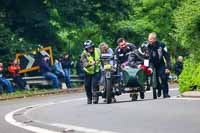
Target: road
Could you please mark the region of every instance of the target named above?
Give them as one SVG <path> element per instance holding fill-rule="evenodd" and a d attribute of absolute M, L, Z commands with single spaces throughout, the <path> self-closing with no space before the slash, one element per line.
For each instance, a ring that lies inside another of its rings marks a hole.
<path fill-rule="evenodd" d="M 128 95 L 122 95 L 117 98 L 117 103 L 109 104 L 105 104 L 101 99 L 100 104 L 94 105 L 87 105 L 86 103 L 85 94 L 81 93 L 51 96 L 37 97 L 13 100 L 0 102 L 1 111 L 0 112 L 0 133 L 29 133 L 33 132 L 42 133 L 56 133 L 60 132 L 73 133 L 200 133 L 200 99 L 186 99 L 176 98 L 179 94 L 176 88 L 171 87 L 170 94 L 172 98 L 165 99 L 161 98 L 153 101 L 151 92 L 147 92 L 145 100 L 139 100 L 135 102 L 131 102 Z"/>

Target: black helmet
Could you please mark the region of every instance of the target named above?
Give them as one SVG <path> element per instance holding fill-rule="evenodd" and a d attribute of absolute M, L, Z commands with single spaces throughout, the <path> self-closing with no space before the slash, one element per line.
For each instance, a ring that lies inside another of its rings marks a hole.
<path fill-rule="evenodd" d="M 93 47 L 94 47 L 94 45 L 92 41 L 90 40 L 88 40 L 84 42 L 84 48 L 87 49 Z"/>
<path fill-rule="evenodd" d="M 138 50 L 140 54 L 145 56 L 149 56 L 149 48 L 148 50 L 149 43 L 148 42 L 144 42 L 138 49 Z"/>

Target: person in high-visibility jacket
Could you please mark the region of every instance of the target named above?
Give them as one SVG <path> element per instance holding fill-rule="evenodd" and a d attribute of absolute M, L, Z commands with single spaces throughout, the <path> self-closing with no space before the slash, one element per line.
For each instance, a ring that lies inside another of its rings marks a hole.
<path fill-rule="evenodd" d="M 100 71 L 100 50 L 97 48 L 95 48 L 93 42 L 90 40 L 88 40 L 84 42 L 84 50 L 81 55 L 81 60 L 83 63 L 83 69 L 85 73 L 85 87 L 87 99 L 87 103 L 90 104 L 92 104 L 92 99 L 93 101 L 93 103 L 96 104 L 98 103 L 98 99 L 97 92 L 99 89 Z"/>

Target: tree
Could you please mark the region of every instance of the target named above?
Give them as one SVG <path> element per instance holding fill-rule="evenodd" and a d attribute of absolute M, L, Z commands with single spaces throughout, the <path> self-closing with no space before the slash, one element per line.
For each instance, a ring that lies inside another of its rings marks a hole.
<path fill-rule="evenodd" d="M 175 30 L 175 34 L 176 40 L 180 42 L 181 46 L 187 48 L 190 52 L 194 59 L 195 59 L 198 61 L 200 61 L 199 52 L 200 54 L 200 44 L 199 46 L 200 38 L 200 1 L 198 0 L 183 0 L 179 8 L 175 11 L 174 16 L 174 23 L 176 28 L 173 30 Z"/>

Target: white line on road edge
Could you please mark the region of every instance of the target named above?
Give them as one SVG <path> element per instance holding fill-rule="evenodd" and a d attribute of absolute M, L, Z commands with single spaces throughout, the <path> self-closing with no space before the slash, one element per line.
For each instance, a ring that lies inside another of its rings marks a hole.
<path fill-rule="evenodd" d="M 169 89 L 169 91 L 177 91 L 179 89 L 177 88 L 172 88 L 174 89 Z M 152 93 L 154 91 L 150 90 L 152 91 L 147 91 L 144 93 Z"/>
<path fill-rule="evenodd" d="M 5 120 L 9 123 L 13 125 L 27 130 L 30 131 L 37 133 L 58 133 L 60 132 L 49 131 L 51 130 L 41 128 L 39 127 L 32 126 L 19 122 L 16 121 L 13 117 L 16 112 L 21 111 L 28 108 L 32 107 L 36 107 L 40 105 L 33 105 L 35 106 L 30 106 L 18 109 L 9 113 L 5 116 Z"/>
<path fill-rule="evenodd" d="M 5 119 L 7 122 L 11 124 L 20 128 L 27 129 L 25 130 L 31 131 L 37 133 L 60 133 L 62 132 L 57 132 L 42 128 L 34 126 L 32 126 L 16 121 L 13 116 L 14 116 L 14 114 L 20 111 L 27 110 L 23 113 L 26 114 L 30 111 L 32 111 L 42 107 L 48 106 L 56 104 L 65 103 L 69 102 L 78 101 L 86 99 L 87 98 L 78 98 L 76 99 L 67 100 L 56 102 L 52 102 L 44 104 L 40 104 L 24 107 L 13 111 L 7 114 L 6 113 Z M 95 129 L 88 128 L 82 127 L 71 125 L 55 124 L 48 124 L 44 123 L 44 124 L 52 126 L 61 128 L 65 128 L 67 132 L 68 131 L 72 130 L 74 131 L 78 131 L 86 133 L 117 133 L 115 132 L 107 131 Z M 42 123 L 41 121 L 40 123 Z"/>
<path fill-rule="evenodd" d="M 71 125 L 67 125 L 55 123 L 50 125 L 57 127 L 64 128 L 65 128 L 66 131 L 75 131 L 73 130 L 86 133 L 117 133 L 115 132 L 107 131 L 95 129 L 88 128 L 82 127 Z"/>
<path fill-rule="evenodd" d="M 200 98 L 196 98 L 184 97 L 178 97 L 174 96 L 176 97 L 172 97 L 169 99 L 176 100 L 183 100 L 196 101 L 200 100 Z"/>

